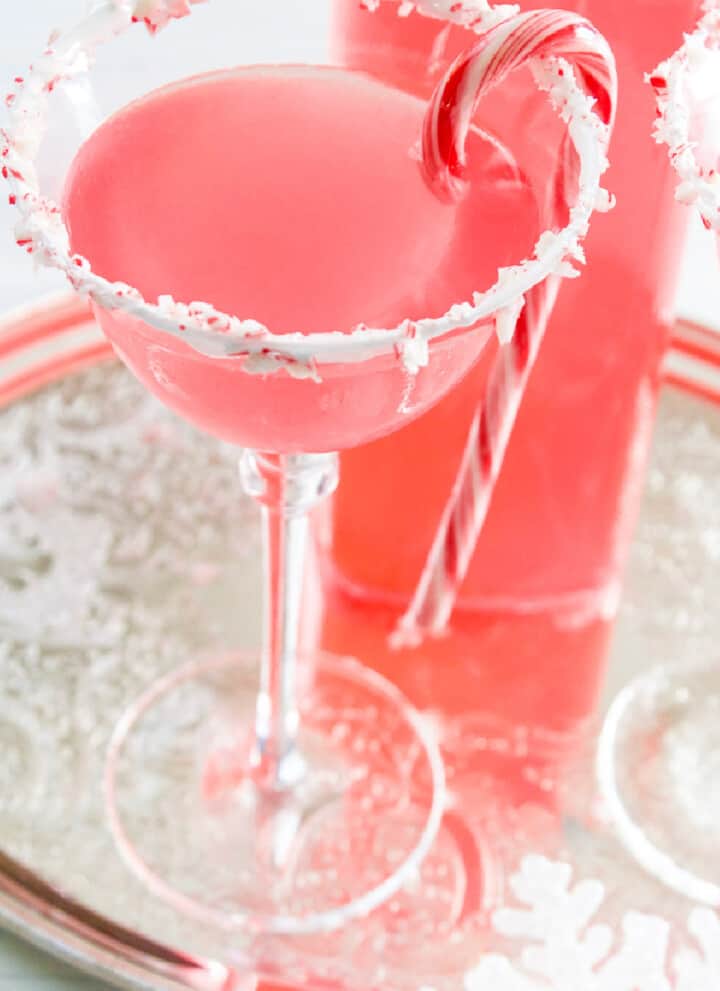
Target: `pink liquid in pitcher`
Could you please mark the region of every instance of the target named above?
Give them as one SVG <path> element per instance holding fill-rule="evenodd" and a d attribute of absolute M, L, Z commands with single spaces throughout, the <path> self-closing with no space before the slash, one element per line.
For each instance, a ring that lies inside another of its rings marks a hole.
<path fill-rule="evenodd" d="M 422 100 L 356 72 L 302 66 L 240 69 L 198 77 L 157 91 L 117 113 L 96 131 L 78 153 L 66 183 L 65 211 L 74 250 L 86 256 L 99 274 L 137 287 L 149 301 L 167 293 L 184 302 L 206 301 L 232 315 L 257 319 L 277 332 L 351 330 L 357 323 L 390 328 L 403 319 L 442 315 L 450 305 L 493 283 L 498 266 L 526 255 L 539 231 L 532 192 L 509 154 L 494 141 L 476 133 L 470 139 L 470 193 L 456 205 L 439 201 L 425 184 L 415 154 L 425 106 Z M 265 376 L 244 373 L 242 358 L 213 360 L 123 314 L 99 311 L 100 322 L 121 355 L 147 387 L 172 408 L 207 431 L 241 445 L 276 451 L 321 451 L 348 447 L 397 429 L 453 387 L 477 360 L 492 331 L 492 324 L 447 336 L 431 345 L 431 361 L 412 384 L 410 413 L 401 408 L 408 378 L 394 354 L 364 362 L 320 366 L 321 382 L 293 379 L 285 371 Z"/>
<path fill-rule="evenodd" d="M 695 23 L 696 0 L 560 0 L 559 5 L 588 16 L 607 36 L 619 61 L 619 108 L 605 184 L 618 198 L 614 212 L 596 219 L 586 244 L 588 264 L 580 279 L 563 286 L 512 437 L 487 520 L 460 596 L 460 607 L 448 638 L 414 652 L 390 653 L 384 639 L 413 592 L 455 475 L 471 417 L 481 392 L 481 368 L 469 376 L 433 410 L 396 435 L 343 455 L 344 486 L 321 530 L 327 602 L 319 636 L 328 649 L 351 650 L 359 627 L 376 627 L 375 661 L 427 705 L 442 696 L 450 709 L 499 707 L 507 716 L 563 727 L 584 718 L 594 707 L 601 682 L 607 634 L 639 501 L 659 385 L 660 364 L 667 342 L 686 216 L 673 200 L 674 181 L 665 154 L 653 141 L 654 98 L 642 75 L 678 45 L 683 30 Z M 373 73 L 424 95 L 454 56 L 471 42 L 471 34 L 415 14 L 399 19 L 396 4 L 383 2 L 374 14 L 357 5 L 340 6 L 335 25 L 337 49 L 343 59 L 370 58 Z M 544 130 L 533 125 L 539 104 L 530 80 L 520 73 L 505 84 L 505 109 L 514 107 L 518 152 L 523 162 L 543 146 Z M 489 103 L 476 114 L 481 125 L 496 112 Z M 421 69 L 406 56 L 409 50 L 424 53 Z M 346 596 L 345 621 L 338 619 L 337 600 Z M 520 677 L 505 677 L 524 663 L 524 688 Z"/>
<path fill-rule="evenodd" d="M 586 245 L 588 264 L 580 280 L 564 285 L 518 421 L 488 519 L 463 591 L 466 605 L 501 601 L 530 606 L 539 600 L 593 591 L 616 581 L 634 517 L 657 393 L 659 365 L 666 343 L 686 217 L 672 201 L 673 179 L 663 150 L 653 142 L 654 99 L 642 73 L 678 44 L 682 31 L 692 25 L 697 4 L 688 0 L 587 0 L 581 3 L 559 3 L 590 17 L 608 37 L 618 58 L 620 88 L 618 118 L 610 154 L 612 166 L 604 181 L 619 201 L 611 215 L 596 218 Z M 394 437 L 346 455 L 343 467 L 347 483 L 335 506 L 330 554 L 338 570 L 352 583 L 374 593 L 408 596 L 414 587 L 455 470 L 473 406 L 480 394 L 468 379 L 461 395 L 451 395 L 428 416 Z M 357 5 L 340 6 L 344 18 L 337 23 L 338 45 L 347 53 L 384 43 L 434 53 L 443 65 L 472 40 L 468 32 L 457 29 L 437 43 L 443 24 L 418 15 L 399 19 L 395 3 L 382 3 L 374 14 Z M 530 86 L 523 76 L 507 83 L 527 105 Z M 398 58 L 395 83 L 412 85 L 405 60 Z M 376 553 L 392 533 L 397 553 L 392 559 Z M 390 60 L 378 54 L 375 71 L 388 77 Z M 407 497 L 421 484 L 426 497 L 420 503 Z M 416 89 L 423 92 L 427 81 L 415 78 Z"/>

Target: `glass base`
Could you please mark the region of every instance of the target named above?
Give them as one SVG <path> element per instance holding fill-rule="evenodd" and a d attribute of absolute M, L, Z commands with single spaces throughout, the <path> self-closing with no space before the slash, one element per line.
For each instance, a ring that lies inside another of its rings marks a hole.
<path fill-rule="evenodd" d="M 597 765 L 599 783 L 610 815 L 624 845 L 640 865 L 668 887 L 692 899 L 720 908 L 720 664 L 685 667 L 659 668 L 632 683 L 620 693 L 610 709 L 599 742 Z"/>
<path fill-rule="evenodd" d="M 106 802 L 113 835 L 124 859 L 149 888 L 179 911 L 223 928 L 241 927 L 260 933 L 304 933 L 330 930 L 369 913 L 413 880 L 437 833 L 445 806 L 444 775 L 437 743 L 420 715 L 391 684 L 352 659 L 320 655 L 300 662 L 308 682 L 299 687 L 302 700 L 299 757 L 304 770 L 293 787 L 274 792 L 255 783 L 251 763 L 259 658 L 231 653 L 205 663 L 193 664 L 155 683 L 122 718 L 113 735 L 106 768 Z"/>

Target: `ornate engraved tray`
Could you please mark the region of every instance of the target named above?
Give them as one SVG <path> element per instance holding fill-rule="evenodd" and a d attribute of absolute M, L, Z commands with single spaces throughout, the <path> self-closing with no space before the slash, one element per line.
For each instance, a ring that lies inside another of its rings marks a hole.
<path fill-rule="evenodd" d="M 100 784 L 108 736 L 118 715 L 154 677 L 207 650 L 216 638 L 251 647 L 258 638 L 258 549 L 255 511 L 239 494 L 235 452 L 196 434 L 159 407 L 112 358 L 82 303 L 62 297 L 5 319 L 0 326 L 0 923 L 51 952 L 128 989 L 232 991 L 263 981 L 296 987 L 459 988 L 499 991 L 628 991 L 676 987 L 682 991 L 708 991 L 720 987 L 720 918 L 664 890 L 630 861 L 608 827 L 594 791 L 594 730 L 576 744 L 561 778 L 540 778 L 545 755 L 568 742 L 481 719 L 471 726 L 444 727 L 538 784 L 538 800 L 507 811 L 498 796 L 476 781 L 455 827 L 451 817 L 415 889 L 381 910 L 362 940 L 352 931 L 312 938 L 260 940 L 183 921 L 142 889 L 116 853 L 105 819 Z M 711 334 L 685 326 L 668 361 L 667 377 L 646 497 L 613 649 L 608 695 L 658 660 L 682 662 L 718 653 L 720 616 L 713 598 L 720 558 L 720 404 L 720 349 Z M 475 880 L 450 904 L 446 882 L 462 858 L 475 857 Z"/>

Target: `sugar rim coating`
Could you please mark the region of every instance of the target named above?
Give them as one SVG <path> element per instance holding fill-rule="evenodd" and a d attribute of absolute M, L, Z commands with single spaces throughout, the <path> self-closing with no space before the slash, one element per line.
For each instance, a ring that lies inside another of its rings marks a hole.
<path fill-rule="evenodd" d="M 720 175 L 717 168 L 701 166 L 696 157 L 696 144 L 691 139 L 692 107 L 687 85 L 693 74 L 706 65 L 710 57 L 720 66 L 720 3 L 716 0 L 705 0 L 702 17 L 692 32 L 685 35 L 683 43 L 674 54 L 665 60 L 652 72 L 646 75 L 646 80 L 654 89 L 657 101 L 658 117 L 653 131 L 656 143 L 666 145 L 671 163 L 680 180 L 675 193 L 677 201 L 697 207 L 706 228 L 720 231 Z M 718 92 L 720 96 L 720 72 L 718 78 Z"/>
<path fill-rule="evenodd" d="M 429 341 L 457 330 L 466 329 L 492 317 L 507 338 L 508 315 L 517 313 L 527 292 L 550 276 L 573 277 L 579 273 L 572 262 L 584 263 L 582 247 L 594 210 L 609 210 L 613 201 L 600 184 L 608 165 L 606 154 L 609 130 L 594 110 L 594 100 L 582 90 L 570 63 L 554 56 L 533 61 L 534 79 L 566 125 L 580 162 L 578 192 L 565 229 L 541 233 L 530 258 L 498 270 L 498 279 L 487 291 L 474 293 L 471 301 L 455 303 L 440 317 L 403 321 L 391 328 L 372 328 L 360 323 L 349 331 L 275 333 L 257 320 L 229 315 L 204 302 L 181 303 L 168 296 L 160 296 L 156 304 L 146 301 L 136 289 L 122 282 L 111 282 L 94 272 L 88 260 L 70 250 L 69 234 L 57 204 L 41 194 L 34 165 L 47 127 L 50 97 L 57 86 L 90 72 L 98 45 L 126 31 L 132 24 L 145 24 L 153 33 L 174 19 L 191 14 L 191 5 L 205 0 L 98 0 L 87 16 L 72 29 L 52 34 L 47 47 L 24 76 L 15 77 L 13 90 L 6 98 L 11 125 L 0 133 L 2 172 L 11 189 L 10 202 L 21 214 L 15 230 L 16 242 L 41 264 L 62 271 L 76 291 L 89 296 L 104 309 L 119 310 L 181 340 L 200 353 L 216 359 L 244 356 L 243 368 L 247 373 L 268 374 L 284 368 L 292 377 L 320 379 L 318 366 L 327 363 L 363 361 L 393 353 L 411 375 L 429 363 Z M 418 0 L 413 4 L 393 0 L 401 17 L 416 9 L 422 15 L 460 25 L 479 34 L 518 12 L 514 5 L 493 6 L 486 0 Z M 369 10 L 379 5 L 379 0 L 365 0 Z"/>

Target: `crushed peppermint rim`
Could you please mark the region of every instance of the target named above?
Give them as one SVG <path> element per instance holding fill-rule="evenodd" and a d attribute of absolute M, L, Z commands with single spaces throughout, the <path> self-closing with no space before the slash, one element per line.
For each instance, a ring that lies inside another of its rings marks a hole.
<path fill-rule="evenodd" d="M 107 280 L 93 271 L 89 260 L 71 251 L 69 235 L 58 205 L 41 194 L 34 165 L 46 129 L 50 99 L 55 87 L 91 71 L 97 47 L 135 24 L 143 24 L 154 33 L 174 19 L 188 15 L 199 0 L 98 0 L 88 15 L 71 30 L 53 33 L 47 47 L 26 75 L 15 77 L 13 91 L 5 98 L 11 123 L 0 135 L 1 173 L 11 186 L 10 202 L 21 214 L 15 230 L 16 242 L 40 263 L 63 271 L 76 292 L 90 296 L 102 308 L 121 311 L 182 340 L 199 353 L 216 358 L 246 356 L 244 371 L 266 375 L 282 368 L 295 377 L 319 378 L 319 363 L 365 361 L 382 354 L 395 354 L 411 375 L 429 363 L 429 341 L 494 317 L 506 337 L 507 312 L 516 312 L 525 293 L 552 275 L 576 277 L 574 262 L 585 262 L 581 243 L 587 233 L 594 210 L 608 210 L 614 201 L 601 186 L 601 178 L 608 166 L 606 152 L 610 131 L 594 110 L 594 100 L 583 90 L 568 60 L 555 56 L 533 60 L 535 84 L 546 93 L 565 125 L 580 162 L 578 192 L 565 229 L 541 233 L 530 258 L 498 270 L 498 279 L 488 291 L 474 293 L 472 300 L 455 303 L 441 317 L 402 321 L 392 328 L 371 328 L 361 323 L 348 331 L 274 333 L 257 320 L 228 315 L 203 302 L 182 303 L 163 295 L 155 303 L 147 302 L 133 286 Z M 487 0 L 418 0 L 414 4 L 393 0 L 401 17 L 414 10 L 423 15 L 456 24 L 480 34 L 518 12 L 515 5 L 492 6 Z M 369 10 L 377 6 L 380 0 L 364 0 Z"/>
<path fill-rule="evenodd" d="M 666 145 L 671 163 L 680 180 L 675 194 L 677 201 L 697 207 L 706 228 L 720 231 L 720 175 L 717 168 L 702 166 L 696 156 L 697 144 L 691 140 L 692 106 L 687 86 L 693 75 L 713 58 L 720 64 L 720 0 L 705 0 L 702 16 L 694 30 L 685 36 L 681 47 L 644 78 L 655 90 L 658 110 L 658 118 L 653 129 L 656 143 Z M 720 99 L 720 74 L 718 80 L 718 94 Z"/>

